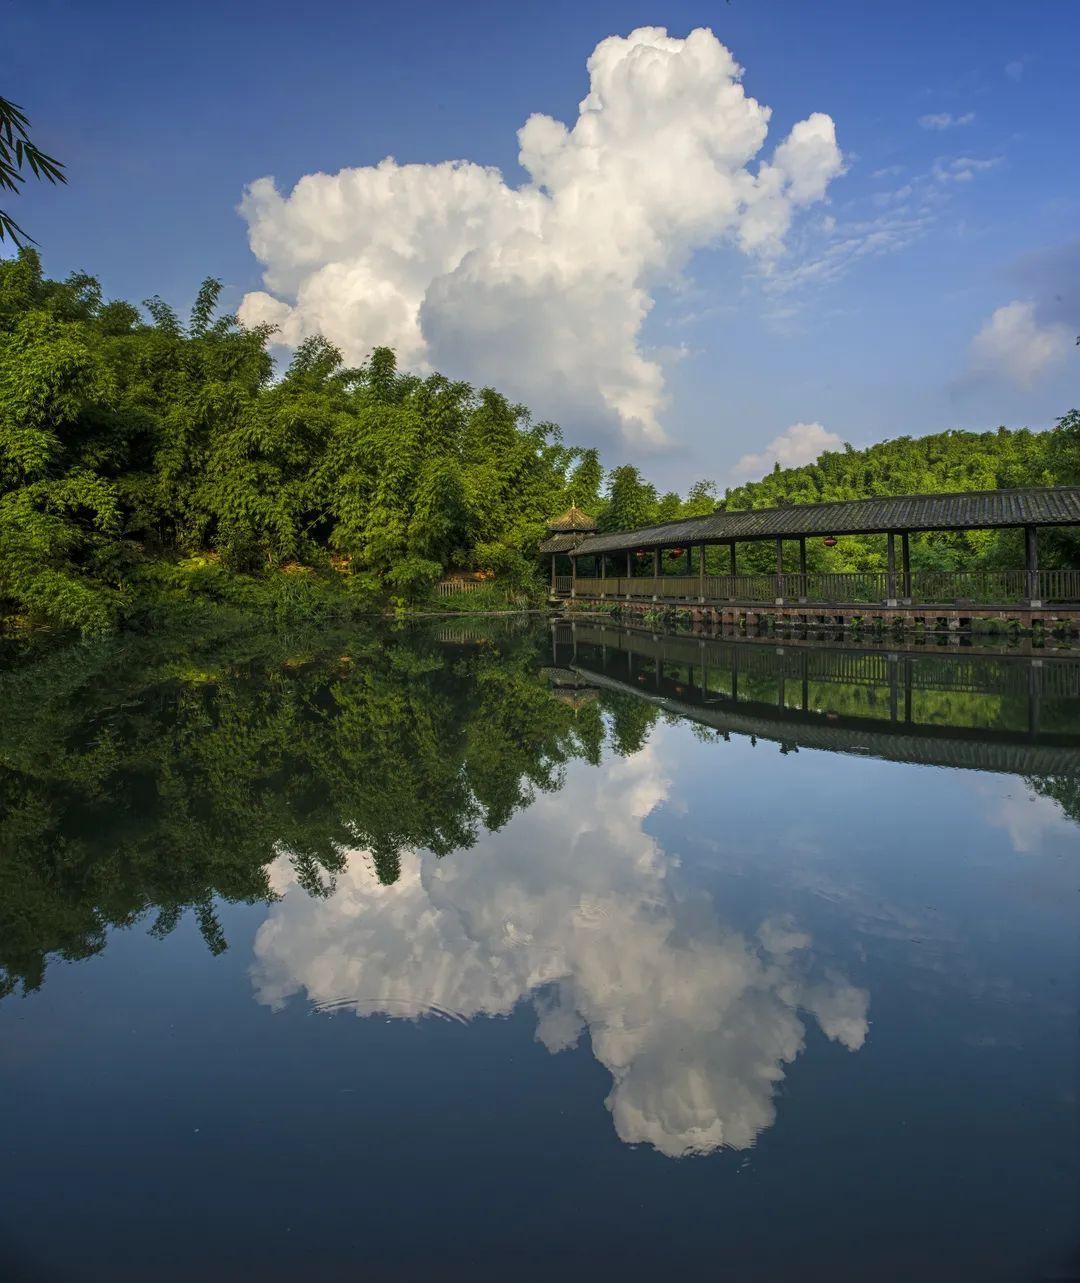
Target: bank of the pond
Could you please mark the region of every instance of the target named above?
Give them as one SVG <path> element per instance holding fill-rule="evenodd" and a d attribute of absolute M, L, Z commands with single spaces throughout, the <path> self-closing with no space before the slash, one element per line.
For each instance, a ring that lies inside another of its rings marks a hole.
<path fill-rule="evenodd" d="M 774 633 L 780 635 L 810 630 L 823 635 L 866 634 L 895 637 L 917 637 L 944 634 L 955 636 L 1052 637 L 1080 639 L 1080 618 L 1075 611 L 1014 609 L 922 607 L 824 607 L 807 605 L 767 607 L 675 604 L 661 601 L 611 601 L 578 598 L 562 600 L 558 608 L 570 618 L 613 618 L 629 625 L 700 630 L 732 630 L 744 634 Z"/>

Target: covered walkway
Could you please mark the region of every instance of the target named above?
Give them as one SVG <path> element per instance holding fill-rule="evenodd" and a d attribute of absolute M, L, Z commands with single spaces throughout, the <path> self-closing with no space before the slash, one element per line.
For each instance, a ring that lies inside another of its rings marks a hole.
<path fill-rule="evenodd" d="M 998 611 L 1019 607 L 1028 612 L 1071 607 L 1080 613 L 1080 568 L 1039 568 L 1039 532 L 1051 527 L 1080 527 L 1080 485 L 882 498 L 711 514 L 628 531 L 564 534 L 559 552 L 570 560 L 570 575 L 559 575 L 552 555 L 552 589 L 557 595 L 677 604 L 744 606 L 878 608 L 899 612 L 936 608 L 947 611 L 976 606 Z M 910 537 L 930 531 L 1022 530 L 1024 563 L 1006 570 L 911 570 Z M 819 538 L 830 548 L 849 535 L 884 535 L 886 568 L 878 571 L 812 572 L 807 567 L 807 540 Z M 770 573 L 738 573 L 737 545 L 764 542 L 773 545 L 775 569 Z"/>

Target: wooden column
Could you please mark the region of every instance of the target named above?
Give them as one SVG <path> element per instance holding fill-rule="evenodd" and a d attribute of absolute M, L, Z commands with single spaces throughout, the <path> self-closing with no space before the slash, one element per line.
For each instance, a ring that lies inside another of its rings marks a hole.
<path fill-rule="evenodd" d="M 653 596 L 655 600 L 657 594 L 660 571 L 660 562 L 661 548 L 654 548 L 653 553 Z"/>
<path fill-rule="evenodd" d="M 577 571 L 577 559 L 575 555 L 571 554 L 570 558 L 571 566 L 571 597 L 576 597 Z"/>
<path fill-rule="evenodd" d="M 1025 535 L 1025 542 L 1027 595 L 1030 606 L 1041 606 L 1041 599 L 1039 598 L 1038 567 L 1037 528 L 1029 525 L 1024 527 Z"/>
<path fill-rule="evenodd" d="M 912 604 L 912 586 L 910 560 L 910 533 L 904 530 L 901 534 L 901 595 L 906 604 Z"/>
<path fill-rule="evenodd" d="M 629 549 L 626 553 L 626 575 L 629 579 L 632 575 L 632 566 L 631 559 L 632 555 Z"/>
<path fill-rule="evenodd" d="M 729 546 L 730 558 L 729 562 L 730 568 L 731 583 L 729 597 L 730 600 L 735 600 L 737 596 L 735 580 L 737 573 L 736 542 L 733 540 Z"/>
<path fill-rule="evenodd" d="M 783 605 L 783 540 L 777 537 L 775 541 L 776 561 L 776 587 L 775 596 L 777 605 Z"/>
<path fill-rule="evenodd" d="M 699 600 L 704 603 L 705 593 L 705 578 L 706 546 L 703 542 L 699 549 Z"/>
<path fill-rule="evenodd" d="M 887 571 L 886 606 L 897 606 L 896 564 L 895 553 L 895 536 L 893 532 L 887 532 Z"/>
<path fill-rule="evenodd" d="M 551 592 L 554 596 L 556 589 L 556 553 L 551 553 Z"/>
<path fill-rule="evenodd" d="M 799 549 L 799 570 L 800 580 L 798 598 L 800 603 L 806 602 L 808 596 L 807 569 L 806 536 L 800 536 L 798 541 Z"/>

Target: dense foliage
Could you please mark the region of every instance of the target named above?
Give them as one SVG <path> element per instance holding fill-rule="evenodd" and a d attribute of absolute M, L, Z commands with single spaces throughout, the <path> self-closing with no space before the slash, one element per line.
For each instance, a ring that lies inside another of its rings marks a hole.
<path fill-rule="evenodd" d="M 489 569 L 513 585 L 531 584 L 547 519 L 572 501 L 594 503 L 601 476 L 596 454 L 565 447 L 554 425 L 532 423 L 526 411 L 490 389 L 398 372 L 390 351 L 378 349 L 362 369 L 345 368 L 336 349 L 318 338 L 304 343 L 281 378 L 274 380 L 266 330 L 244 330 L 229 316 L 214 318 L 219 283 L 205 282 L 186 328 L 158 298 L 147 302 L 148 317 L 124 302 L 105 303 L 95 279 L 77 275 L 62 283 L 44 279 L 37 254 L 26 251 L 0 265 L 0 592 L 10 610 L 95 632 L 158 601 L 186 595 L 211 595 L 245 604 L 260 592 L 285 608 L 334 597 L 344 609 L 385 593 L 405 599 L 420 596 L 448 567 Z"/>
<path fill-rule="evenodd" d="M 246 330 L 216 311 L 220 285 L 204 282 L 186 327 L 160 298 L 144 306 L 104 301 L 98 281 L 79 273 L 60 283 L 45 278 L 36 252 L 24 249 L 16 259 L 0 261 L 0 610 L 88 633 L 207 599 L 286 618 L 344 615 L 393 602 L 423 601 L 448 569 L 493 572 L 506 601 L 542 592 L 536 551 L 550 517 L 574 503 L 594 514 L 605 530 L 711 512 L 718 502 L 711 482 L 697 482 L 686 497 L 660 493 L 631 465 L 616 467 L 606 478 L 596 451 L 566 446 L 554 424 L 538 423 L 496 391 L 398 371 L 391 351 L 379 348 L 361 368 L 346 368 L 337 349 L 317 337 L 304 343 L 279 378 L 268 351 L 269 329 Z M 1065 481 L 1080 478 L 1080 417 L 1074 412 L 1054 432 L 949 433 L 825 455 L 812 467 L 778 470 L 763 480 L 728 492 L 722 504 L 741 507 L 896 493 Z M 924 538 L 915 550 L 915 564 L 1016 564 L 1015 532 Z M 845 539 L 829 560 L 836 569 L 874 567 L 883 555 L 878 540 Z M 1047 566 L 1075 555 L 1060 539 L 1043 548 Z M 773 556 L 765 546 L 742 551 L 748 568 Z"/>

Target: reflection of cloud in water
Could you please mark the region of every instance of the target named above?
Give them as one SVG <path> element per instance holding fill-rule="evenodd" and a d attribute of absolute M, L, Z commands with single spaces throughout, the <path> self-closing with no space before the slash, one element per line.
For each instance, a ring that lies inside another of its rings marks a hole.
<path fill-rule="evenodd" d="M 1063 813 L 1059 804 L 1053 798 L 1032 793 L 1022 779 L 1008 779 L 1008 791 L 995 796 L 995 807 L 991 814 L 991 822 L 1006 831 L 1014 852 L 1023 855 L 1040 854 L 1057 841 L 1064 840 L 1071 844 L 1075 841 L 1076 823 Z M 984 785 L 983 794 L 991 794 L 991 789 Z"/>
<path fill-rule="evenodd" d="M 530 995 L 538 1015 L 537 1036 L 552 1053 L 573 1046 L 587 1029 L 595 1055 L 614 1077 L 608 1102 L 619 1137 L 676 1156 L 728 1146 L 745 1149 L 774 1120 L 774 1087 L 804 1044 L 803 1012 L 811 1013 L 828 1037 L 855 1051 L 866 1037 L 868 995 L 836 974 L 814 975 L 809 938 L 787 921 L 768 921 L 751 941 L 719 924 L 708 897 L 678 889 L 669 875 L 675 863 L 642 829 L 642 820 L 667 794 L 652 748 L 597 769 L 575 769 L 559 794 L 542 797 L 497 835 L 484 834 L 474 849 L 440 861 L 428 855 L 407 857 L 396 885 L 380 886 L 362 852 L 355 853 L 330 900 L 311 899 L 293 883 L 287 857 L 274 865 L 275 888 L 283 893 L 257 934 L 253 975 L 259 1000 L 275 1007 L 302 989 L 317 1004 L 347 1005 L 358 1013 L 504 1015 Z"/>

